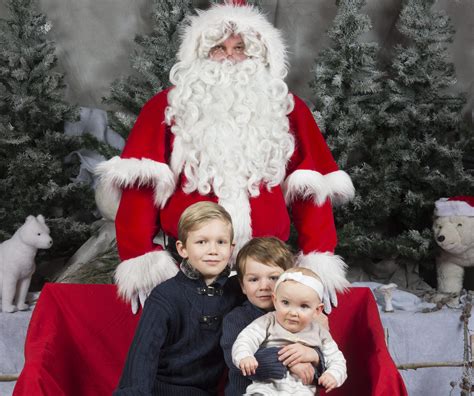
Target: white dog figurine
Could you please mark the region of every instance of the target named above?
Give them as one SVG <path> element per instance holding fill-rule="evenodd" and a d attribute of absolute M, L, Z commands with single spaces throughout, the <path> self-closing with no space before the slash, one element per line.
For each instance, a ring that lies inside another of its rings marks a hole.
<path fill-rule="evenodd" d="M 25 222 L 14 234 L 11 238 L 0 244 L 0 289 L 2 300 L 2 312 L 14 312 L 16 309 L 21 310 L 26 310 L 30 307 L 25 302 L 32 276 L 35 270 L 35 256 L 38 249 L 47 249 L 51 247 L 53 243 L 49 230 L 42 215 L 35 216 L 29 215 Z"/>

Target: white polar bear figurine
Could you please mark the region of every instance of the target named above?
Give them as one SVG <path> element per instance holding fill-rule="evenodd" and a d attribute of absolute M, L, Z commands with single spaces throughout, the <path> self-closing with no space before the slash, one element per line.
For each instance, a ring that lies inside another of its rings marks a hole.
<path fill-rule="evenodd" d="M 2 300 L 2 312 L 14 312 L 16 309 L 21 310 L 26 310 L 30 307 L 25 302 L 32 275 L 35 270 L 35 256 L 38 249 L 47 249 L 51 247 L 53 243 L 49 230 L 42 215 L 35 216 L 29 215 L 25 222 L 14 234 L 11 238 L 0 244 L 0 289 Z"/>
<path fill-rule="evenodd" d="M 435 217 L 433 225 L 433 229 L 435 241 L 442 249 L 436 260 L 437 268 L 438 291 L 445 293 L 455 293 L 459 294 L 463 286 L 464 268 L 469 267 L 474 267 L 474 197 L 461 197 L 443 198 L 435 202 Z"/>

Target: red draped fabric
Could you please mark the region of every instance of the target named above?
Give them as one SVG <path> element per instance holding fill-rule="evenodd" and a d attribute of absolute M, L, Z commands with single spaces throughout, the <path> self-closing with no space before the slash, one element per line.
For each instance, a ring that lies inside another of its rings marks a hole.
<path fill-rule="evenodd" d="M 85 396 L 110 395 L 117 385 L 126 356 L 139 316 L 131 314 L 130 307 L 117 298 L 115 285 L 102 285 L 46 284 L 32 316 L 25 344 L 25 365 L 13 392 L 13 396 L 72 395 Z M 331 333 L 347 359 L 348 379 L 342 387 L 329 394 L 334 396 L 353 395 L 401 396 L 407 394 L 404 384 L 386 348 L 383 331 L 375 302 L 368 288 L 354 288 L 339 297 L 339 307 L 333 310 L 329 318 Z"/>

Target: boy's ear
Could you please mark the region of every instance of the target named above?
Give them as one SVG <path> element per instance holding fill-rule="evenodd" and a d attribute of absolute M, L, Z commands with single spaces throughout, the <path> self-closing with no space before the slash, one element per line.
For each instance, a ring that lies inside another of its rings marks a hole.
<path fill-rule="evenodd" d="M 180 240 L 177 240 L 176 243 L 176 249 L 178 253 L 181 257 L 185 259 L 188 257 L 185 246 Z"/>

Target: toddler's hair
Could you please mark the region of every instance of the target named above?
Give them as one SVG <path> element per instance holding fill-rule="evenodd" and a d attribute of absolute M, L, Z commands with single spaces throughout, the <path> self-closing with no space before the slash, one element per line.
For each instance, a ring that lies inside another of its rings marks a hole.
<path fill-rule="evenodd" d="M 259 237 L 249 240 L 240 250 L 236 259 L 237 274 L 240 280 L 243 280 L 246 269 L 246 263 L 249 258 L 266 265 L 280 267 L 285 271 L 294 266 L 294 256 L 287 245 L 279 239 L 274 237 Z"/>
<path fill-rule="evenodd" d="M 230 238 L 232 243 L 234 238 L 234 234 L 231 216 L 222 206 L 210 201 L 202 201 L 191 205 L 185 209 L 180 218 L 178 224 L 178 239 L 185 245 L 189 232 L 195 230 L 204 224 L 212 220 L 217 219 L 222 221 L 230 225 Z"/>

